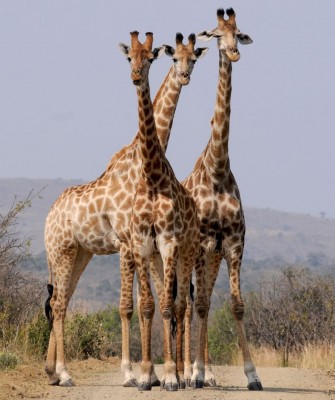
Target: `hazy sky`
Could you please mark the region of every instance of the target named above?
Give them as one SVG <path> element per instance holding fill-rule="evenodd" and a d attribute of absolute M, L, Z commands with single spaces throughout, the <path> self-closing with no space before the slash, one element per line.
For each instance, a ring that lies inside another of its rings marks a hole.
<path fill-rule="evenodd" d="M 137 103 L 135 87 L 131 83 L 129 65 L 118 49 L 118 42 L 129 43 L 130 31 L 139 30 L 141 41 L 148 30 L 154 32 L 154 46 L 165 44 L 175 45 L 175 33 L 181 31 L 185 36 L 216 27 L 216 8 L 235 7 L 239 29 L 253 38 L 254 44 L 240 47 L 241 60 L 233 66 L 233 84 L 230 147 L 231 166 L 239 185 L 244 205 L 318 215 L 322 210 L 335 219 L 335 128 L 334 29 L 335 2 L 327 0 L 282 1 L 256 0 L 205 1 L 165 0 L 120 1 L 104 0 L 0 0 L 0 178 L 18 177 L 37 178 L 78 178 L 92 180 L 101 175 L 113 154 L 131 141 L 137 130 Z M 218 78 L 218 50 L 214 41 L 196 43 L 200 47 L 208 46 L 210 50 L 195 66 L 190 84 L 182 89 L 167 155 L 179 179 L 186 177 L 208 141 Z M 173 62 L 169 57 L 163 56 L 151 66 L 150 79 L 153 98 Z"/>

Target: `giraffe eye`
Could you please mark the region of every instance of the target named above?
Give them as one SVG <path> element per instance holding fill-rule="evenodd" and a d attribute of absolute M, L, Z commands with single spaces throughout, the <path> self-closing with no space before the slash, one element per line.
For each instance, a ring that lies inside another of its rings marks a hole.
<path fill-rule="evenodd" d="M 176 63 L 177 61 L 177 59 L 176 58 L 172 58 L 173 62 Z"/>
<path fill-rule="evenodd" d="M 131 62 L 131 58 L 129 57 L 127 57 L 128 62 L 130 63 Z"/>
<path fill-rule="evenodd" d="M 191 63 L 195 64 L 197 60 L 195 59 L 191 61 L 193 62 Z"/>

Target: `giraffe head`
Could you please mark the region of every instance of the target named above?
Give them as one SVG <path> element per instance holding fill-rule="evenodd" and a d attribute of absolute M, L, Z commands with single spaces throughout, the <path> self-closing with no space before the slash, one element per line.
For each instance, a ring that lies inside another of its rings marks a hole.
<path fill-rule="evenodd" d="M 181 85 L 186 85 L 190 82 L 190 78 L 194 65 L 197 60 L 205 55 L 209 48 L 199 48 L 195 49 L 195 45 L 196 39 L 195 34 L 190 34 L 188 38 L 188 42 L 185 46 L 183 43 L 183 35 L 180 33 L 176 33 L 176 47 L 175 49 L 169 45 L 165 45 L 165 53 L 173 59 L 174 65 L 175 70 Z"/>
<path fill-rule="evenodd" d="M 228 19 L 223 18 L 225 13 L 223 9 L 218 9 L 217 12 L 218 26 L 214 29 L 210 31 L 204 31 L 197 35 L 198 38 L 204 40 L 209 40 L 214 37 L 218 39 L 218 45 L 219 51 L 223 52 L 231 61 L 239 61 L 240 55 L 238 48 L 238 41 L 242 44 L 249 44 L 253 42 L 251 38 L 248 35 L 241 33 L 236 24 L 236 15 L 233 9 L 229 7 L 226 12 Z"/>
<path fill-rule="evenodd" d="M 126 45 L 122 43 L 119 44 L 121 51 L 127 58 L 130 64 L 131 68 L 131 78 L 134 84 L 138 86 L 142 84 L 148 77 L 150 66 L 152 62 L 163 54 L 164 50 L 164 46 L 158 48 L 152 49 L 153 39 L 153 35 L 150 31 L 146 33 L 146 41 L 142 44 L 138 39 L 139 32 L 135 31 L 130 33 L 131 37 L 131 46 Z"/>

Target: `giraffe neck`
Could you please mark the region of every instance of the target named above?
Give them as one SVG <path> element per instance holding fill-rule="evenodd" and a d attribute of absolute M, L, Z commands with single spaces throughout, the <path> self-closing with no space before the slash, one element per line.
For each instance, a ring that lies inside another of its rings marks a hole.
<path fill-rule="evenodd" d="M 152 103 L 151 101 L 149 83 L 143 84 L 137 88 L 138 102 L 139 126 L 140 152 L 142 160 L 142 176 L 153 185 L 156 185 L 159 181 L 161 176 L 163 152 L 157 135 Z"/>
<path fill-rule="evenodd" d="M 179 81 L 175 68 L 172 66 L 170 69 L 154 99 L 153 106 L 155 118 L 157 134 L 164 153 L 166 152 L 174 117 L 175 112 L 182 86 Z"/>
<path fill-rule="evenodd" d="M 213 174 L 214 175 L 221 176 L 227 174 L 230 170 L 228 149 L 230 118 L 230 104 L 232 87 L 231 86 L 231 74 L 232 70 L 231 61 L 219 50 L 219 77 L 214 115 L 214 116 L 211 122 L 212 125 L 211 136 L 208 146 L 204 162 Z"/>

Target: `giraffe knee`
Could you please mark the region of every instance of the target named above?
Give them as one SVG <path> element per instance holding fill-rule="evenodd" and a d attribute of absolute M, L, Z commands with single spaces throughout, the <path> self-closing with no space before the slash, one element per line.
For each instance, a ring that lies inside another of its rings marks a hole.
<path fill-rule="evenodd" d="M 236 319 L 238 320 L 242 320 L 244 315 L 244 305 L 243 301 L 240 300 L 240 301 L 233 300 L 232 309 L 233 314 Z"/>
<path fill-rule="evenodd" d="M 196 312 L 199 318 L 204 319 L 207 314 L 209 310 L 209 303 L 207 299 L 203 298 L 197 298 L 194 305 L 195 309 Z"/>
<path fill-rule="evenodd" d="M 152 319 L 154 314 L 155 308 L 155 303 L 153 298 L 148 298 L 150 299 L 144 300 L 142 297 L 141 301 L 140 308 L 142 314 L 145 319 Z"/>
<path fill-rule="evenodd" d="M 120 305 L 119 310 L 121 319 L 126 319 L 130 320 L 132 318 L 133 312 L 133 303 L 123 302 L 121 302 Z"/>
<path fill-rule="evenodd" d="M 174 315 L 174 302 L 172 301 L 167 301 L 165 300 L 160 303 L 160 307 L 162 318 L 166 319 L 164 320 L 168 320 L 171 319 Z"/>

